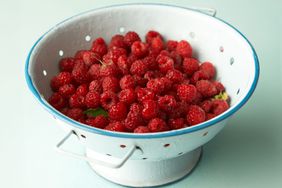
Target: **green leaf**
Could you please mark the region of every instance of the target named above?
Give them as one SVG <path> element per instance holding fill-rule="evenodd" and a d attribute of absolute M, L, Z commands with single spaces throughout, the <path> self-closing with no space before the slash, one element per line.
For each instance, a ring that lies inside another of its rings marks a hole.
<path fill-rule="evenodd" d="M 100 108 L 91 109 L 91 108 L 84 111 L 83 113 L 89 116 L 96 117 L 99 115 L 104 115 L 102 116 L 108 117 L 108 115 L 107 111 L 106 111 L 102 108 L 98 107 Z"/>

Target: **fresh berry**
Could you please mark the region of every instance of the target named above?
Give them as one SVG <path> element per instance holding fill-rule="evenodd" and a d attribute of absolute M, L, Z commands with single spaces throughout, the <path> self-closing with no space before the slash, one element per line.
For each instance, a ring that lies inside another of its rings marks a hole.
<path fill-rule="evenodd" d="M 68 98 L 77 91 L 76 90 L 76 89 L 74 85 L 72 84 L 66 84 L 62 86 L 61 86 L 58 91 L 60 95 L 64 97 L 64 98 Z"/>
<path fill-rule="evenodd" d="M 166 47 L 168 51 L 175 51 L 177 47 L 178 43 L 177 41 L 172 40 L 168 40 L 166 44 Z"/>
<path fill-rule="evenodd" d="M 151 90 L 154 93 L 159 94 L 164 91 L 165 88 L 163 80 L 159 79 L 161 78 L 158 78 L 150 80 L 147 82 L 147 88 Z"/>
<path fill-rule="evenodd" d="M 141 41 L 140 37 L 139 36 L 136 32 L 132 31 L 130 31 L 126 33 L 124 37 L 124 43 L 129 47 L 136 41 Z"/>
<path fill-rule="evenodd" d="M 102 93 L 102 84 L 100 80 L 92 80 L 94 81 L 90 82 L 89 87 L 89 91 L 94 92 Z"/>
<path fill-rule="evenodd" d="M 98 128 L 103 129 L 107 126 L 109 122 L 107 118 L 106 117 L 102 115 L 99 115 L 94 118 L 93 117 L 86 119 L 86 124 L 87 124 L 94 127 Z"/>
<path fill-rule="evenodd" d="M 146 41 L 147 43 L 151 43 L 154 38 L 158 37 L 162 38 L 161 34 L 159 32 L 151 30 L 152 31 L 148 31 L 148 33 L 146 35 Z"/>
<path fill-rule="evenodd" d="M 181 71 L 173 69 L 171 70 L 170 70 L 166 73 L 166 77 L 172 81 L 174 83 L 181 83 L 184 79 L 184 77 Z"/>
<path fill-rule="evenodd" d="M 203 100 L 205 101 L 201 102 L 200 106 L 207 114 L 209 112 L 212 106 L 212 101 L 210 100 Z"/>
<path fill-rule="evenodd" d="M 72 108 L 84 108 L 85 106 L 85 96 L 80 95 L 76 93 L 72 95 L 69 99 L 69 106 Z"/>
<path fill-rule="evenodd" d="M 178 118 L 176 119 L 170 119 L 168 120 L 168 124 L 170 128 L 170 129 L 174 130 L 183 128 L 185 127 L 185 123 L 184 118 Z"/>
<path fill-rule="evenodd" d="M 119 95 L 119 99 L 120 101 L 125 103 L 129 105 L 133 103 L 134 101 L 135 103 L 136 98 L 136 94 L 134 90 L 135 89 L 130 88 L 129 89 L 125 89 L 120 91 Z"/>
<path fill-rule="evenodd" d="M 207 80 L 209 78 L 206 72 L 201 70 L 197 71 L 192 75 L 192 76 L 190 80 L 192 84 L 196 84 L 198 82 L 196 81 L 203 80 Z"/>
<path fill-rule="evenodd" d="M 102 93 L 100 97 L 100 101 L 101 105 L 104 109 L 108 110 L 114 105 L 118 102 L 118 98 L 114 92 L 110 91 L 105 91 L 107 92 Z"/>
<path fill-rule="evenodd" d="M 105 128 L 105 130 L 113 131 L 118 132 L 125 132 L 126 130 L 125 126 L 122 122 L 118 121 L 114 121 L 116 122 L 112 122 L 108 124 Z"/>
<path fill-rule="evenodd" d="M 143 105 L 142 116 L 143 118 L 149 120 L 153 118 L 157 117 L 159 111 L 158 104 L 156 101 L 152 100 L 145 100 L 144 102 L 143 100 Z"/>
<path fill-rule="evenodd" d="M 137 75 L 133 75 L 133 76 L 135 83 L 136 86 L 145 87 L 148 81 L 147 79 L 142 76 Z"/>
<path fill-rule="evenodd" d="M 91 51 L 92 51 L 97 54 L 101 57 L 105 55 L 107 52 L 107 46 L 103 38 L 97 38 L 97 39 L 93 41 Z"/>
<path fill-rule="evenodd" d="M 106 55 L 108 55 L 108 57 L 106 56 L 110 61 L 111 61 L 116 64 L 118 60 L 119 57 L 125 55 L 127 55 L 127 51 L 123 48 L 112 48 Z M 103 62 L 104 60 L 106 64 L 108 64 L 111 62 L 107 62 L 108 60 L 104 59 L 105 55 L 104 57 L 103 58 Z"/>
<path fill-rule="evenodd" d="M 117 34 L 118 35 L 114 35 L 111 40 L 109 46 L 111 48 L 126 48 L 127 46 L 124 40 L 124 36 Z"/>
<path fill-rule="evenodd" d="M 119 73 L 118 67 L 113 63 L 109 63 L 111 64 L 105 64 L 101 66 L 99 74 L 100 77 L 115 76 L 117 76 Z"/>
<path fill-rule="evenodd" d="M 117 65 L 121 73 L 125 75 L 128 74 L 129 74 L 130 66 L 130 64 L 129 64 L 126 56 L 124 55 L 122 56 L 121 56 L 118 58 Z"/>
<path fill-rule="evenodd" d="M 132 75 L 137 75 L 141 76 L 145 74 L 147 72 L 148 68 L 146 64 L 141 60 L 136 60 L 131 66 L 130 71 Z"/>
<path fill-rule="evenodd" d="M 87 107 L 88 108 L 95 108 L 99 107 L 100 103 L 100 95 L 99 93 L 94 91 L 90 91 L 90 93 L 89 91 L 85 97 L 85 104 Z"/>
<path fill-rule="evenodd" d="M 209 120 L 217 116 L 218 115 L 216 115 L 212 113 L 207 113 L 206 116 L 206 120 Z"/>
<path fill-rule="evenodd" d="M 158 69 L 158 65 L 154 57 L 150 55 L 146 57 L 143 59 L 144 64 L 148 67 L 149 70 L 154 70 Z"/>
<path fill-rule="evenodd" d="M 152 132 L 161 132 L 166 131 L 168 130 L 168 126 L 167 126 L 165 121 L 159 118 L 155 118 L 149 121 L 151 122 L 148 123 L 148 127 L 151 133 Z"/>
<path fill-rule="evenodd" d="M 88 69 L 87 65 L 83 62 L 81 61 L 77 61 L 72 71 L 72 75 L 75 81 L 80 84 L 88 82 L 89 78 L 88 73 L 87 75 Z"/>
<path fill-rule="evenodd" d="M 161 37 L 156 37 L 152 39 L 150 46 L 150 50 L 154 51 L 152 52 L 157 54 L 164 49 L 164 43 Z"/>
<path fill-rule="evenodd" d="M 70 72 L 72 71 L 75 64 L 74 58 L 68 57 L 69 58 L 64 58 L 60 60 L 59 65 L 60 71 L 63 72 Z"/>
<path fill-rule="evenodd" d="M 109 117 L 113 120 L 122 120 L 126 118 L 127 114 L 127 108 L 125 104 L 126 103 L 120 102 L 116 103 L 118 104 L 112 106 L 109 110 Z"/>
<path fill-rule="evenodd" d="M 199 70 L 199 64 L 198 60 L 197 60 L 193 58 L 184 58 L 183 63 L 183 70 L 188 76 L 192 76 L 195 72 Z"/>
<path fill-rule="evenodd" d="M 81 85 L 77 87 L 76 92 L 76 94 L 83 96 L 85 96 L 88 92 L 89 91 L 88 88 L 88 84 L 81 84 Z"/>
<path fill-rule="evenodd" d="M 131 48 L 131 52 L 134 56 L 135 55 L 140 58 L 145 56 L 146 54 L 147 56 L 148 50 L 148 46 L 147 44 L 140 41 L 136 41 L 132 44 Z"/>
<path fill-rule="evenodd" d="M 134 88 L 135 86 L 135 82 L 134 78 L 130 75 L 126 75 L 124 76 L 120 79 L 119 84 L 121 89 L 125 89 Z"/>
<path fill-rule="evenodd" d="M 105 77 L 102 82 L 102 87 L 104 92 L 107 91 L 117 92 L 119 89 L 119 82 L 117 78 L 112 76 L 107 76 L 109 77 Z"/>
<path fill-rule="evenodd" d="M 182 64 L 183 60 L 182 56 L 181 56 L 175 51 L 171 51 L 169 56 L 173 59 L 174 63 L 174 68 L 178 70 L 182 71 Z"/>
<path fill-rule="evenodd" d="M 229 104 L 224 100 L 216 99 L 212 101 L 212 107 L 211 112 L 216 115 L 218 115 L 222 113 L 228 109 L 229 108 Z"/>
<path fill-rule="evenodd" d="M 173 96 L 169 95 L 164 95 L 166 96 L 159 97 L 158 102 L 158 106 L 159 104 L 160 109 L 166 112 L 171 112 L 175 109 L 177 104 L 175 98 Z"/>
<path fill-rule="evenodd" d="M 71 73 L 67 72 L 60 72 L 59 74 L 51 79 L 51 89 L 52 87 L 53 91 L 57 91 L 60 87 L 64 85 L 69 84 L 72 82 L 72 78 Z"/>
<path fill-rule="evenodd" d="M 67 116 L 73 119 L 78 121 L 84 118 L 84 115 L 82 109 L 78 108 L 70 108 L 72 109 L 68 109 L 66 113 Z"/>
<path fill-rule="evenodd" d="M 200 70 L 201 70 L 207 73 L 208 77 L 208 79 L 212 79 L 214 78 L 216 73 L 215 68 L 212 63 L 208 62 L 205 62 L 200 65 Z"/>
<path fill-rule="evenodd" d="M 131 105 L 129 112 L 125 120 L 125 126 L 127 130 L 132 132 L 136 127 L 141 126 L 144 124 L 141 113 L 142 109 L 140 105 L 136 103 L 135 103 Z"/>
<path fill-rule="evenodd" d="M 180 40 L 182 41 L 178 42 L 176 49 L 176 52 L 182 56 L 183 58 L 188 57 L 188 58 L 192 56 L 192 48 L 190 44 L 186 41 L 184 40 Z"/>
<path fill-rule="evenodd" d="M 82 60 L 83 56 L 83 54 L 88 50 L 81 50 L 77 51 L 74 57 L 75 59 Z"/>
<path fill-rule="evenodd" d="M 149 133 L 150 131 L 148 127 L 146 126 L 137 126 L 139 127 L 135 128 L 133 132 L 136 133 Z"/>
<path fill-rule="evenodd" d="M 101 65 L 99 64 L 93 64 L 89 69 L 87 74 L 89 75 L 90 80 L 94 80 L 100 78 L 100 73 Z"/>
<path fill-rule="evenodd" d="M 187 115 L 187 121 L 189 124 L 190 125 L 194 125 L 204 122 L 206 117 L 205 116 L 205 111 L 200 107 L 196 105 L 191 105 L 189 108 Z"/>
<path fill-rule="evenodd" d="M 218 93 L 225 91 L 225 88 L 221 82 L 217 81 L 214 81 L 212 82 L 213 84 L 216 88 Z"/>
<path fill-rule="evenodd" d="M 167 56 L 160 56 L 157 61 L 158 63 L 159 68 L 160 72 L 164 73 L 164 74 L 168 72 L 169 70 L 173 70 L 174 68 L 174 63 L 173 59 Z"/>
<path fill-rule="evenodd" d="M 91 51 L 85 51 L 82 56 L 82 59 L 87 66 L 90 66 L 95 63 L 99 63 L 98 59 L 99 60 L 100 59 L 99 55 L 98 55 Z"/>
<path fill-rule="evenodd" d="M 188 103 L 193 101 L 196 97 L 196 94 L 197 90 L 195 86 L 190 84 L 188 85 L 186 85 L 182 84 L 178 86 L 177 90 L 177 94 L 181 100 L 188 102 Z"/>
<path fill-rule="evenodd" d="M 137 88 L 136 91 L 138 101 L 142 103 L 143 101 L 148 100 L 153 100 L 155 97 L 154 91 L 153 93 L 150 89 L 146 88 Z"/>
<path fill-rule="evenodd" d="M 207 97 L 211 97 L 217 94 L 218 93 L 216 88 L 213 83 L 207 80 L 201 80 L 197 82 L 196 85 L 197 90 L 203 95 L 201 96 Z"/>
<path fill-rule="evenodd" d="M 50 105 L 54 107 L 55 109 L 60 110 L 66 106 L 66 102 L 65 99 L 58 93 L 56 92 L 52 94 L 48 101 L 50 104 Z"/>

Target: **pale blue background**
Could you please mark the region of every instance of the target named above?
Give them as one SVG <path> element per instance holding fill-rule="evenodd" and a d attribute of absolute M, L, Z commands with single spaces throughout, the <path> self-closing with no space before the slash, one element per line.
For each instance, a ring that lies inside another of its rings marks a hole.
<path fill-rule="evenodd" d="M 0 87 L 0 99 L 1 103 L 0 114 L 1 121 L 0 128 L 0 188 L 17 188 L 57 188 L 61 187 L 74 188 L 78 187 L 89 188 L 119 187 L 97 176 L 84 162 L 60 155 L 53 150 L 55 144 L 64 136 L 64 132 L 59 128 L 49 114 L 40 107 L 27 89 L 23 75 L 24 62 L 30 48 L 39 37 L 52 26 L 68 17 L 93 8 L 124 2 L 141 2 L 139 1 L 85 1 L 69 0 L 62 1 L 50 0 L 46 1 L 26 0 L 0 1 L 1 28 L 0 33 L 1 48 Z M 282 3 L 277 0 L 249 1 L 241 0 L 232 1 L 214 0 L 205 1 L 200 0 L 192 0 L 188 1 L 155 1 L 187 6 L 200 6 L 216 8 L 218 12 L 217 16 L 231 23 L 246 35 L 253 44 L 258 54 L 260 60 L 261 72 L 259 83 L 256 91 L 251 99 L 230 121 L 225 129 L 214 139 L 205 146 L 203 158 L 194 172 L 188 177 L 176 183 L 166 186 L 179 188 L 194 187 L 224 188 L 249 187 L 261 188 L 268 187 L 282 187 L 282 130 L 281 119 L 282 105 L 281 101 L 282 91 L 282 60 L 281 56 L 282 52 L 282 30 L 281 15 Z M 77 147 L 74 139 L 71 143 Z"/>

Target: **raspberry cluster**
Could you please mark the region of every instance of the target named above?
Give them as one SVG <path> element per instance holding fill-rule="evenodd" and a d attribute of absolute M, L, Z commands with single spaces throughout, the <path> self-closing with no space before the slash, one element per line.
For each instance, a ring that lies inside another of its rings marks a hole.
<path fill-rule="evenodd" d="M 155 31 L 149 31 L 146 35 L 145 41 L 141 41 L 141 39 L 136 32 L 131 31 L 123 35 L 114 35 L 107 46 L 103 38 L 98 38 L 92 42 L 92 46 L 90 50 L 81 50 L 76 53 L 74 57 L 69 57 L 61 59 L 59 63 L 60 73 L 51 79 L 50 87 L 54 91 L 48 102 L 55 108 L 67 116 L 75 120 L 97 128 L 113 131 L 140 133 L 158 132 L 179 129 L 189 126 L 193 126 L 215 117 L 228 109 L 229 105 L 227 99 L 220 99 L 219 95 L 223 93 L 225 89 L 222 83 L 215 80 L 216 70 L 212 63 L 208 62 L 204 62 L 200 63 L 198 59 L 192 57 L 192 46 L 185 40 L 178 41 L 170 40 L 165 41 L 162 35 Z M 89 114 L 92 109 L 94 113 Z"/>

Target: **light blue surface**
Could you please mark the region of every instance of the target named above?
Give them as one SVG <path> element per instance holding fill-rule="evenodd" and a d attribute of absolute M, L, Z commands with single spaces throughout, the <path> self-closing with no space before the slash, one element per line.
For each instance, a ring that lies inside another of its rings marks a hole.
<path fill-rule="evenodd" d="M 84 162 L 63 156 L 54 151 L 54 146 L 65 134 L 56 124 L 54 120 L 34 99 L 27 87 L 23 76 L 25 60 L 32 45 L 41 35 L 55 24 L 68 17 L 90 9 L 119 3 L 120 1 L 97 1 L 93 0 L 83 1 L 54 1 L 17 0 L 19 1 L 0 1 L 1 31 L 0 39 L 1 43 L 1 67 L 0 71 L 1 97 L 0 152 L 0 187 L 16 188 L 20 187 L 27 188 L 59 188 L 63 187 L 72 188 L 82 187 L 89 188 L 121 187 L 110 183 L 96 175 Z M 221 133 L 204 147 L 203 157 L 195 171 L 188 177 L 176 183 L 164 187 L 172 188 L 201 187 L 214 188 L 249 188 L 282 187 L 282 145 L 282 130 L 281 121 L 282 103 L 281 99 L 282 93 L 282 29 L 281 10 L 282 4 L 279 0 L 248 2 L 241 0 L 234 1 L 212 0 L 207 1 L 201 0 L 191 0 L 189 1 L 155 1 L 185 6 L 194 6 L 211 7 L 217 9 L 217 17 L 221 18 L 230 23 L 244 33 L 254 46 L 259 57 L 261 70 L 260 79 L 254 94 L 245 106 L 235 114 Z M 74 138 L 66 146 L 82 151 Z M 141 1 L 121 1 L 125 2 L 139 2 Z"/>

